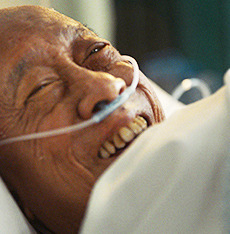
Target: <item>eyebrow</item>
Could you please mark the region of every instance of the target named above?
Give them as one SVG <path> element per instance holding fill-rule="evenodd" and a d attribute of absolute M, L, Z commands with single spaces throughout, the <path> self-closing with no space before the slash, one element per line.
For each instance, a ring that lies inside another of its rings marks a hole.
<path fill-rule="evenodd" d="M 10 73 L 7 80 L 8 85 L 7 85 L 9 88 L 9 84 L 11 86 L 12 90 L 12 95 L 15 99 L 16 95 L 17 88 L 25 72 L 26 67 L 27 67 L 25 59 L 21 59 L 13 69 Z"/>
<path fill-rule="evenodd" d="M 12 96 L 14 99 L 15 100 L 17 93 L 17 89 L 20 83 L 29 67 L 30 67 L 34 64 L 36 64 L 36 58 L 37 58 L 43 55 L 44 55 L 45 58 L 45 54 L 39 46 L 37 48 L 31 47 L 27 50 L 26 51 L 19 60 L 14 66 L 10 72 L 8 76 L 7 83 L 7 88 L 8 86 L 10 90 L 11 89 Z M 40 55 L 40 56 L 37 55 L 41 54 Z"/>
<path fill-rule="evenodd" d="M 93 33 L 96 37 L 96 33 L 91 29 L 89 29 L 86 25 L 82 25 L 81 23 L 81 26 L 77 28 L 77 27 L 72 25 L 68 25 L 67 28 L 60 30 L 59 39 L 60 41 L 65 43 L 69 38 L 71 42 L 71 43 L 75 42 L 77 38 L 83 36 L 83 34 L 91 34 Z"/>
<path fill-rule="evenodd" d="M 11 81 L 15 80 L 16 77 L 22 77 L 24 74 L 25 70 L 27 66 L 26 60 L 23 57 L 17 64 L 11 72 L 10 75 Z"/>
<path fill-rule="evenodd" d="M 88 30 L 92 32 L 96 35 L 98 35 L 95 30 L 90 27 L 89 28 L 87 24 L 83 24 L 84 27 L 88 29 Z"/>

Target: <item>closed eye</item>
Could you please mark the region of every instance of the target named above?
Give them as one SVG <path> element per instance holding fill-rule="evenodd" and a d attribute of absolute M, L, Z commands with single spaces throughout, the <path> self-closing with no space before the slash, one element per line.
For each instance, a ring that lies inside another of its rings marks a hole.
<path fill-rule="evenodd" d="M 50 84 L 52 83 L 46 83 L 44 84 L 43 84 L 39 86 L 32 90 L 33 91 L 29 94 L 28 99 L 35 95 L 36 93 L 43 89 Z"/>
<path fill-rule="evenodd" d="M 50 86 L 50 89 L 48 87 L 47 91 L 48 93 L 48 90 L 53 90 L 54 87 L 58 87 L 53 85 L 57 84 L 55 85 L 62 84 L 63 82 L 62 80 L 55 77 L 53 78 L 45 79 L 45 80 L 36 86 L 35 87 L 30 93 L 27 98 L 28 99 L 32 97 L 48 86 Z"/>
<path fill-rule="evenodd" d="M 35 88 L 33 90 L 31 87 L 31 91 L 24 102 L 26 106 L 29 103 L 39 103 L 40 101 L 49 103 L 56 103 L 60 101 L 65 95 L 68 91 L 68 85 L 61 79 L 55 78 L 53 79 L 49 79 L 39 83 L 33 87 Z"/>

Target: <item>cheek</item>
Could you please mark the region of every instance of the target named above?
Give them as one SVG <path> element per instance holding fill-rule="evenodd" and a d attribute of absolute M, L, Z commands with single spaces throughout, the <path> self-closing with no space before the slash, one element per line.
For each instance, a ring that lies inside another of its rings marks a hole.
<path fill-rule="evenodd" d="M 56 171 L 57 175 L 72 183 L 72 178 L 83 178 L 90 186 L 94 183 L 95 179 L 93 175 L 89 169 L 94 163 L 95 153 L 92 149 L 92 145 L 87 137 L 88 135 L 82 131 L 70 133 L 62 134 L 57 136 L 40 139 L 37 149 L 37 156 L 42 161 L 49 164 L 48 170 L 52 168 L 52 171 Z M 79 181 L 77 179 L 76 183 Z"/>
<path fill-rule="evenodd" d="M 144 91 L 148 96 L 151 102 L 152 100 L 156 103 L 158 103 L 159 102 L 154 89 L 151 83 L 147 77 L 141 72 L 140 71 L 140 75 L 138 87 Z"/>
<path fill-rule="evenodd" d="M 72 173 L 76 178 L 80 172 L 80 176 L 85 173 L 85 177 L 87 181 L 91 181 L 92 184 L 95 180 L 89 173 L 86 169 L 87 167 L 93 174 L 95 165 L 97 163 L 98 157 L 97 157 L 99 145 L 100 137 L 100 131 L 96 131 L 94 125 L 92 127 L 55 136 L 41 139 L 38 140 L 37 154 L 40 159 L 49 158 L 50 162 L 50 167 L 54 167 L 53 170 L 57 170 L 64 176 L 67 172 Z M 77 115 L 73 105 L 61 104 L 55 108 L 55 109 L 50 115 L 45 117 L 41 124 L 39 126 L 39 131 L 44 131 L 63 128 L 63 127 L 70 126 L 79 122 L 81 122 L 77 119 Z"/>
<path fill-rule="evenodd" d="M 94 183 L 95 179 L 91 174 L 72 154 L 71 148 L 69 146 L 69 138 L 64 136 L 60 136 L 56 137 L 38 140 L 36 143 L 36 151 L 33 156 L 33 160 L 30 160 L 30 172 L 27 170 L 25 170 L 27 175 L 30 174 L 30 179 L 28 179 L 32 182 L 28 184 L 28 180 L 22 180 L 26 181 L 24 191 L 30 191 L 30 199 L 35 199 L 38 195 L 50 198 L 55 198 L 56 199 L 61 198 L 61 202 L 68 200 L 80 199 L 84 200 L 88 195 Z M 64 200 L 61 197 L 63 196 Z"/>
<path fill-rule="evenodd" d="M 52 110 L 46 115 L 42 118 L 39 128 L 39 131 L 44 131 L 56 129 L 72 125 L 73 124 L 76 122 L 76 111 L 74 107 L 70 105 L 66 104 L 59 104 L 54 107 L 56 108 Z"/>
<path fill-rule="evenodd" d="M 24 206 L 30 209 L 38 219 L 45 223 L 48 227 L 53 224 L 58 223 L 65 226 L 68 223 L 73 223 L 70 225 L 74 225 L 76 219 L 80 221 L 82 218 L 92 186 L 89 173 L 83 170 L 81 165 L 76 162 L 71 161 L 71 158 L 63 152 L 59 152 L 59 155 L 54 155 L 49 152 L 48 144 L 44 144 L 44 142 L 40 142 L 40 149 L 39 156 L 43 155 L 43 157 L 39 159 L 32 165 L 29 178 L 25 178 L 24 183 L 20 189 L 22 192 L 21 196 L 23 199 Z M 54 227 L 52 229 L 54 230 L 58 227 Z M 48 142 L 52 144 L 52 140 Z"/>
<path fill-rule="evenodd" d="M 162 122 L 165 118 L 164 112 L 161 104 L 156 94 L 152 84 L 151 83 L 148 78 L 147 79 L 141 71 L 140 73 L 140 78 L 139 82 L 138 87 L 142 90 L 151 106 L 151 108 L 153 112 L 154 118 L 156 123 Z"/>

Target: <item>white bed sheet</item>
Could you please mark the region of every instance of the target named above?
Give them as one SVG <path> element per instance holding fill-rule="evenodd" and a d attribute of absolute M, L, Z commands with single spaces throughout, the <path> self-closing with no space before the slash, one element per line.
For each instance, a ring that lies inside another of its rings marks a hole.
<path fill-rule="evenodd" d="M 226 86 L 210 97 L 181 109 L 175 113 L 163 123 L 149 129 L 140 136 L 131 146 L 102 176 L 97 183 L 93 191 L 81 231 L 82 234 L 125 233 L 147 233 L 192 233 L 230 233 L 230 197 L 229 193 L 230 185 L 230 71 L 225 78 Z"/>
<path fill-rule="evenodd" d="M 35 233 L 35 232 L 28 222 L 27 220 L 22 213 L 13 199 L 7 188 L 4 183 L 0 176 L 0 234 L 31 234 Z"/>

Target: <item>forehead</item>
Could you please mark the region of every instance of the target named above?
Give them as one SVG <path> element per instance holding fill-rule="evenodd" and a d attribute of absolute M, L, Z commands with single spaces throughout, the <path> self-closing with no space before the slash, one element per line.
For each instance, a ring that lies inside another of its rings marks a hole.
<path fill-rule="evenodd" d="M 2 9 L 0 9 L 0 19 L 1 25 L 0 29 L 5 29 L 10 26 L 11 27 L 20 27 L 20 25 L 27 28 L 28 27 L 50 26 L 57 22 L 65 24 L 78 24 L 80 23 L 76 21 L 52 9 L 42 7 L 38 6 L 23 6 L 21 7 L 14 7 Z"/>
<path fill-rule="evenodd" d="M 52 25 L 52 29 L 36 30 L 34 28 L 30 31 L 29 29 L 26 35 L 25 33 L 18 38 L 17 43 L 14 43 L 14 47 L 8 49 L 8 56 L 9 54 L 13 55 L 8 59 L 9 64 L 12 57 L 12 68 L 11 70 L 13 74 L 21 72 L 27 69 L 29 66 L 34 65 L 39 62 L 51 60 L 49 61 L 52 62 L 52 58 L 56 58 L 63 53 L 68 53 L 71 55 L 73 45 L 77 43 L 78 39 L 83 37 L 86 35 L 92 35 L 96 37 L 94 33 L 87 28 L 80 24 L 64 24 L 61 21 L 61 26 L 56 25 Z"/>
<path fill-rule="evenodd" d="M 55 43 L 55 40 L 66 39 L 69 41 L 80 34 L 82 32 L 96 35 L 87 28 L 77 21 L 70 18 L 51 9 L 46 8 L 38 6 L 24 6 L 22 7 L 16 7 L 0 10 L 0 52 L 1 56 L 4 56 L 4 52 L 8 53 L 12 52 L 14 47 L 24 42 L 28 42 L 32 36 L 42 37 L 51 43 Z"/>
<path fill-rule="evenodd" d="M 82 34 L 92 34 L 96 36 L 94 33 L 77 21 L 74 20 L 51 9 L 45 8 L 38 6 L 25 6 L 21 7 L 16 7 L 0 10 L 0 53 L 1 57 L 4 57 L 4 54 L 15 53 L 14 48 L 18 51 L 18 47 L 25 47 L 34 39 L 39 38 L 45 40 L 50 43 L 61 42 L 70 42 Z"/>
<path fill-rule="evenodd" d="M 45 11 L 33 12 L 26 11 L 25 15 L 20 12 L 13 12 L 8 15 L 4 15 L 6 14 L 1 15 L 1 10 L 0 13 L 0 40 L 5 49 L 7 44 L 8 49 L 15 45 L 28 39 L 33 35 L 34 35 L 46 38 L 47 41 L 48 38 L 53 39 L 61 35 L 66 37 L 71 37 L 80 33 L 80 31 L 84 32 L 93 33 L 77 21 L 49 9 L 45 9 Z M 1 48 L 3 52 L 3 46 Z"/>

